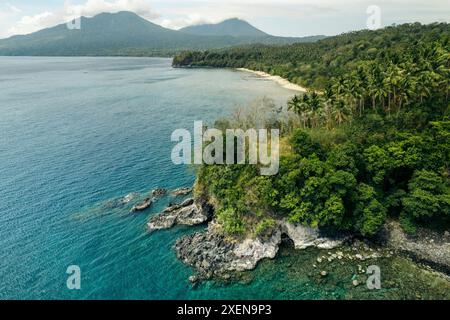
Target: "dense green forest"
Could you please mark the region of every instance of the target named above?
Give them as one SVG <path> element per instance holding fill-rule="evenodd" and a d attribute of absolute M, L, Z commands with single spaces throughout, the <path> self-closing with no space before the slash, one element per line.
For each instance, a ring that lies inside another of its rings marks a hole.
<path fill-rule="evenodd" d="M 450 25 L 445 23 L 438 23 L 427 25 L 417 23 L 389 27 L 376 31 L 359 31 L 328 38 L 314 43 L 300 43 L 284 46 L 250 45 L 210 51 L 185 51 L 175 56 L 173 66 L 199 66 L 245 68 L 262 71 L 285 78 L 294 83 L 310 88 L 324 88 L 333 76 L 342 75 L 355 70 L 365 62 L 376 62 L 385 58 L 395 64 L 399 64 L 403 54 L 413 55 L 414 51 L 421 50 L 424 44 L 437 43 L 444 47 L 448 47 L 449 41 Z"/>
<path fill-rule="evenodd" d="M 289 112 L 282 112 L 269 102 L 237 111 L 232 117 L 218 121 L 215 125 L 219 128 L 249 128 L 262 122 L 255 120 L 255 114 L 261 116 L 264 128 L 280 128 L 282 135 L 279 175 L 271 177 L 260 176 L 257 167 L 246 165 L 202 165 L 198 173 L 197 196 L 206 196 L 215 202 L 217 217 L 228 234 L 252 234 L 260 236 L 268 233 L 275 224 L 275 220 L 284 217 L 292 221 L 312 226 L 351 231 L 364 236 L 374 236 L 388 218 L 399 219 L 404 229 L 411 234 L 421 225 L 448 229 L 450 217 L 450 149 L 449 87 L 450 71 L 450 25 L 437 23 L 431 25 L 409 24 L 372 31 L 354 32 L 326 39 L 313 44 L 299 44 L 275 47 L 265 46 L 248 46 L 225 50 L 198 52 L 184 52 L 175 57 L 174 66 L 245 67 L 278 75 L 314 89 L 303 95 L 294 97 L 288 104 Z"/>

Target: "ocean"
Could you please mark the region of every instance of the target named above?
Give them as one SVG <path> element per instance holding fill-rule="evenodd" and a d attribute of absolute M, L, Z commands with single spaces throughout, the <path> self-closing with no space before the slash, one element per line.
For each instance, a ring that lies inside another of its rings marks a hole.
<path fill-rule="evenodd" d="M 210 281 L 193 288 L 187 280 L 193 271 L 176 258 L 172 246 L 179 237 L 203 228 L 178 227 L 149 235 L 146 228 L 147 220 L 177 198 L 165 197 L 149 210 L 139 214 L 129 214 L 130 205 L 120 205 L 120 199 L 131 193 L 139 200 L 156 187 L 172 189 L 193 185 L 195 177 L 194 167 L 172 165 L 170 156 L 174 143 L 170 140 L 172 131 L 179 128 L 192 130 L 194 121 L 199 120 L 212 124 L 215 119 L 229 115 L 238 104 L 243 106 L 263 97 L 273 98 L 277 105 L 284 105 L 295 92 L 281 87 L 277 84 L 247 73 L 230 70 L 196 69 L 172 69 L 170 59 L 156 58 L 56 58 L 0 57 L 0 299 L 324 299 L 406 297 L 416 294 L 413 287 L 394 282 L 379 292 L 368 292 L 362 288 L 352 288 L 353 265 L 338 267 L 338 273 L 325 279 L 318 277 L 312 265 L 320 252 L 314 249 L 298 252 L 289 247 L 282 248 L 277 259 L 262 262 L 255 271 L 245 273 L 242 279 L 227 284 Z M 387 277 L 398 271 L 421 272 L 410 260 L 397 258 L 383 262 L 389 269 Z M 78 265 L 81 271 L 81 290 L 67 289 L 67 267 Z M 446 294 L 445 282 L 435 281 L 429 289 L 432 297 Z M 428 285 L 430 274 L 425 274 L 423 284 Z"/>

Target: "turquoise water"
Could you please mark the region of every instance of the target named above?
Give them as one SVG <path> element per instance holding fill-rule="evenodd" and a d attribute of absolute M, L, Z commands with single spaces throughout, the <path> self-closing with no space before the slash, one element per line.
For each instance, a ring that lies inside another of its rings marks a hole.
<path fill-rule="evenodd" d="M 117 202 L 127 194 L 136 193 L 135 202 L 157 187 L 174 188 L 193 185 L 194 173 L 191 168 L 173 165 L 170 159 L 172 144 L 170 140 L 171 131 L 178 128 L 192 129 L 194 120 L 210 121 L 229 114 L 237 104 L 244 105 L 265 96 L 274 98 L 281 105 L 294 93 L 275 84 L 245 73 L 226 70 L 199 70 L 171 69 L 169 59 L 125 58 L 0 58 L 0 299 L 312 299 L 391 298 L 395 299 L 436 298 L 450 299 L 450 282 L 438 276 L 427 273 L 408 260 L 397 257 L 376 262 L 383 268 L 383 291 L 371 292 L 361 286 L 353 289 L 352 280 L 361 276 L 355 263 L 332 263 L 318 269 L 314 267 L 317 257 L 327 253 L 317 250 L 297 251 L 284 246 L 276 259 L 262 262 L 255 271 L 243 274 L 241 279 L 228 283 L 205 282 L 193 289 L 187 280 L 193 271 L 176 259 L 172 246 L 178 238 L 202 228 L 178 228 L 149 235 L 145 227 L 147 220 L 175 198 L 163 198 L 149 211 L 136 215 L 129 215 L 130 204 L 121 207 Z M 66 288 L 66 268 L 77 264 L 81 269 L 81 291 L 71 291 Z M 327 278 L 319 277 L 323 268 L 330 274 Z"/>
<path fill-rule="evenodd" d="M 128 214 L 129 207 L 115 208 L 108 203 L 133 192 L 144 194 L 156 187 L 173 188 L 192 185 L 195 176 L 192 169 L 171 164 L 170 155 L 173 144 L 170 140 L 171 131 L 178 128 L 192 129 L 194 120 L 210 121 L 229 114 L 234 107 L 264 96 L 274 97 L 281 105 L 294 93 L 275 84 L 241 72 L 212 70 L 187 70 L 170 68 L 170 59 L 122 58 L 0 58 L 0 298 L 140 299 L 193 298 L 210 296 L 209 292 L 193 291 L 186 280 L 192 271 L 177 260 L 171 248 L 175 240 L 193 229 L 181 228 L 148 236 L 145 229 L 146 220 L 173 199 L 164 199 L 150 211 L 134 216 Z M 66 270 L 69 265 L 80 265 L 82 273 L 82 290 L 73 292 L 66 289 Z"/>

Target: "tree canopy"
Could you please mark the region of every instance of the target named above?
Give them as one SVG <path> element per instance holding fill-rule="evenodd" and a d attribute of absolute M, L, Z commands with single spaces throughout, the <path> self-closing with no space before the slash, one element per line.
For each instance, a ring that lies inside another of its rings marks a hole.
<path fill-rule="evenodd" d="M 305 94 L 296 96 L 289 102 L 287 116 L 276 121 L 268 117 L 265 125 L 279 127 L 283 135 L 279 174 L 272 177 L 259 177 L 256 168 L 249 166 L 202 166 L 199 171 L 198 181 L 203 193 L 216 200 L 220 218 L 229 233 L 251 232 L 261 235 L 271 228 L 273 219 L 281 218 L 311 226 L 348 230 L 367 236 L 374 236 L 388 218 L 399 219 L 406 231 L 413 233 L 418 225 L 429 225 L 435 220 L 448 227 L 450 218 L 450 121 L 449 117 L 450 39 L 449 24 L 436 23 L 431 25 L 409 24 L 373 31 L 362 31 L 345 34 L 310 44 L 298 44 L 286 46 L 249 46 L 217 51 L 185 52 L 174 58 L 174 65 L 226 67 L 244 67 L 282 76 L 293 82 L 308 86 L 312 89 Z M 241 126 L 242 116 L 239 120 L 221 121 L 222 125 Z"/>

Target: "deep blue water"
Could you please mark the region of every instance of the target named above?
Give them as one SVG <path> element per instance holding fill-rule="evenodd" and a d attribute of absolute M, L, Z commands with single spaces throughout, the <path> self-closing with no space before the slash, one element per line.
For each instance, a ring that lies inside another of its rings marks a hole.
<path fill-rule="evenodd" d="M 188 70 L 170 68 L 170 59 L 124 58 L 0 58 L 0 298 L 33 299 L 122 299 L 251 298 L 258 294 L 245 285 L 219 286 L 208 284 L 194 291 L 186 280 L 192 271 L 177 260 L 172 249 L 175 240 L 194 229 L 183 228 L 147 235 L 145 222 L 172 199 L 164 199 L 153 209 L 139 215 L 128 215 L 129 207 L 113 207 L 111 202 L 135 191 L 143 196 L 155 187 L 174 188 L 193 185 L 194 173 L 191 168 L 172 165 L 170 155 L 173 144 L 170 140 L 171 131 L 178 128 L 192 129 L 194 120 L 210 121 L 229 114 L 236 104 L 243 105 L 263 96 L 275 98 L 281 105 L 294 93 L 271 82 L 240 72 L 221 70 Z M 66 268 L 70 265 L 80 265 L 82 273 L 81 291 L 69 291 L 66 286 Z"/>

